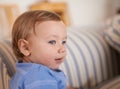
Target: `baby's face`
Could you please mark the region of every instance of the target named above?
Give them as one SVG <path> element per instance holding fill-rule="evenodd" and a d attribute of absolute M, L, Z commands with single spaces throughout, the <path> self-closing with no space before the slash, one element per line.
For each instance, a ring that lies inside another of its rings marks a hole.
<path fill-rule="evenodd" d="M 63 21 L 46 21 L 38 24 L 36 24 L 35 29 L 35 33 L 37 34 L 32 34 L 28 40 L 31 54 L 29 57 L 29 58 L 32 62 L 42 64 L 49 67 L 50 68 L 54 69 L 58 69 L 59 65 L 63 62 L 66 55 L 66 44 L 67 34 L 65 26 L 62 22 Z"/>

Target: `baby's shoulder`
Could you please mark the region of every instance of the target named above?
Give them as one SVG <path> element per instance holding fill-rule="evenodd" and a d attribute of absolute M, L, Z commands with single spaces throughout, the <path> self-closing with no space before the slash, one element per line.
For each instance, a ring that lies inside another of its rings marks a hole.
<path fill-rule="evenodd" d="M 28 81 L 32 81 L 41 80 L 52 79 L 53 77 L 51 73 L 52 72 L 48 70 L 41 67 L 38 67 L 34 68 L 27 72 L 23 77 L 24 80 Z"/>

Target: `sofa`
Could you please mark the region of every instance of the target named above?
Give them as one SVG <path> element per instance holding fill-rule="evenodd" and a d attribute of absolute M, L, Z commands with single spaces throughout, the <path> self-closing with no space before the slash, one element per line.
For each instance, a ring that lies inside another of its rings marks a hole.
<path fill-rule="evenodd" d="M 113 80 L 118 79 L 118 78 L 120 74 L 120 70 L 119 66 L 120 62 L 120 53 L 108 44 L 105 39 L 103 33 L 106 28 L 105 26 L 90 26 L 86 27 L 68 27 L 67 29 L 68 33 L 67 46 L 66 44 L 67 50 L 67 55 L 64 62 L 60 67 L 64 72 L 67 78 L 67 85 L 75 88 L 84 89 L 103 89 L 99 86 L 102 86 L 108 82 L 111 83 L 112 81 Z M 0 41 L 0 89 L 9 89 L 9 81 L 15 72 L 15 62 L 17 62 L 17 60 L 12 51 L 11 45 L 11 41 L 9 40 L 5 40 L 5 39 Z M 109 88 L 112 89 L 118 89 L 116 88 Z M 106 89 L 110 89 L 108 88 L 103 88 Z"/>

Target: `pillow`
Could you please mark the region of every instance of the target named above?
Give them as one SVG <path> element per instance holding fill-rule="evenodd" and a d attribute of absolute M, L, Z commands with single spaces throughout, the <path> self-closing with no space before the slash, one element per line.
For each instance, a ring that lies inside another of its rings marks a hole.
<path fill-rule="evenodd" d="M 105 30 L 104 34 L 105 33 L 104 35 L 107 42 L 114 48 L 120 52 L 120 15 L 116 15 L 113 19 L 111 25 L 107 27 L 109 28 L 106 30 Z"/>

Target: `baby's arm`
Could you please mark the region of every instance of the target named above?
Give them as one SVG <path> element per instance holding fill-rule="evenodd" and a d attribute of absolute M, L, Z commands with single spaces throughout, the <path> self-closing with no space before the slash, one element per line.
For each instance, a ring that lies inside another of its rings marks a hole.
<path fill-rule="evenodd" d="M 43 82 L 39 82 L 37 83 L 33 84 L 35 83 L 25 86 L 25 88 L 23 89 L 58 89 L 57 86 L 51 83 Z"/>

